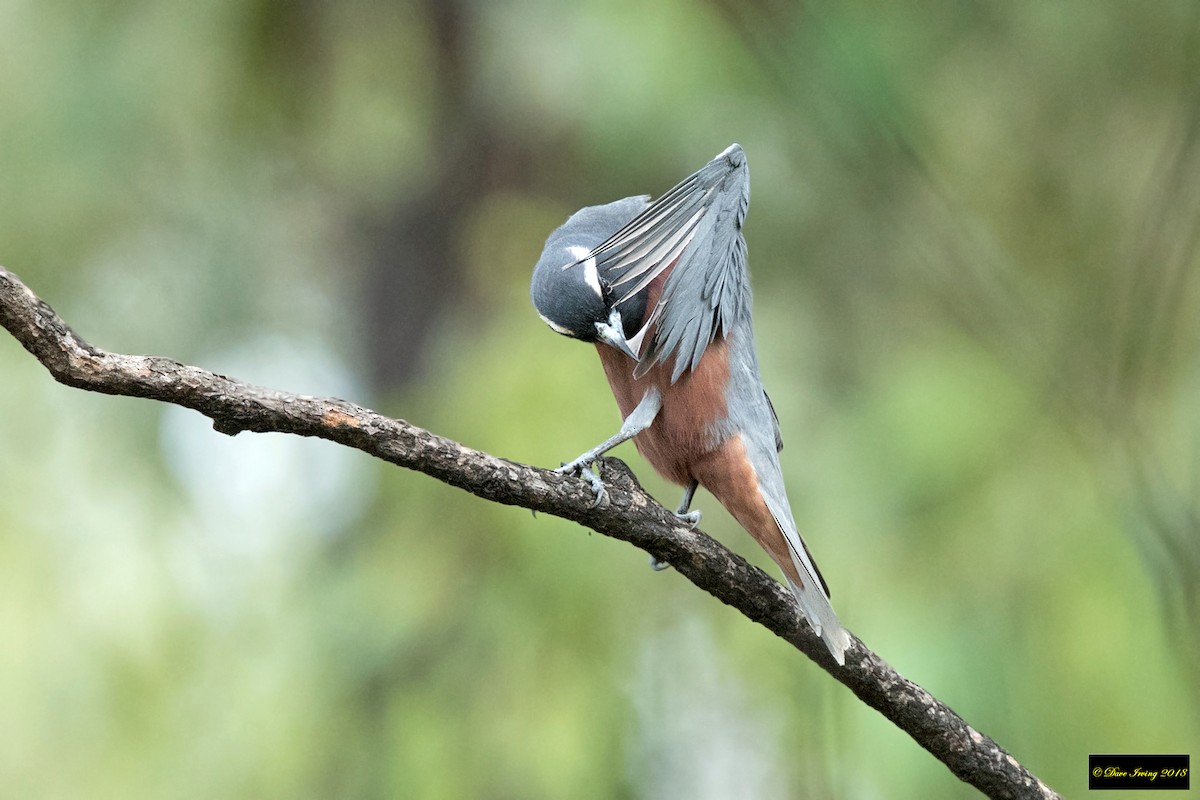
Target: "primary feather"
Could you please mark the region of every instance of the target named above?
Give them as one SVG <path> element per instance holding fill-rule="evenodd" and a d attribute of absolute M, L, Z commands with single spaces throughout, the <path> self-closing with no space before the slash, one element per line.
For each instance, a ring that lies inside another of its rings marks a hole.
<path fill-rule="evenodd" d="M 741 231 L 749 201 L 749 170 L 740 146 L 734 145 L 659 198 L 587 255 L 595 258 L 600 274 L 609 276 L 613 290 L 619 292 L 618 309 L 663 273 L 668 273 L 658 304 L 649 314 L 644 325 L 658 324 L 636 373 L 640 378 L 654 363 L 673 361 L 672 383 L 689 369 L 695 369 L 707 347 L 719 333 L 728 333 L 739 319 L 748 318 L 750 292 L 746 266 L 746 244 Z"/>

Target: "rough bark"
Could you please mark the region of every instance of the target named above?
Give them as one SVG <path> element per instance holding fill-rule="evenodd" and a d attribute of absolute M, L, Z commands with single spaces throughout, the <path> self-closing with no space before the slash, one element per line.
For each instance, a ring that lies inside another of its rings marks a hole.
<path fill-rule="evenodd" d="M 960 778 L 992 798 L 1060 798 L 991 738 L 977 731 L 947 706 L 901 675 L 854 636 L 843 668 L 834 663 L 821 641 L 800 618 L 793 597 L 783 586 L 701 531 L 690 529 L 643 491 L 623 461 L 603 458 L 600 471 L 608 489 L 608 502 L 592 510 L 592 493 L 583 481 L 489 455 L 410 424 L 339 399 L 306 396 L 255 386 L 163 357 L 115 354 L 96 348 L 75 334 L 55 312 L 10 272 L 0 266 L 0 323 L 62 384 L 91 391 L 151 399 L 187 407 L 210 417 L 216 430 L 232 436 L 243 431 L 288 433 L 327 439 L 406 468 L 419 471 L 490 501 L 518 506 L 572 520 L 596 532 L 631 543 L 672 566 L 692 583 L 787 641 L 900 728 Z"/>

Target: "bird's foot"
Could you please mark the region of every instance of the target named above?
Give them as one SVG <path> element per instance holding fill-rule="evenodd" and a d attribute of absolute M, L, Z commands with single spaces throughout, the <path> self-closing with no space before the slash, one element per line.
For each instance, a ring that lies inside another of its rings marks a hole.
<path fill-rule="evenodd" d="M 703 517 L 700 510 L 696 509 L 689 512 L 675 511 L 674 514 L 679 520 L 688 524 L 690 529 L 695 529 Z"/>
<path fill-rule="evenodd" d="M 689 512 L 678 510 L 673 513 L 679 520 L 688 524 L 689 528 L 695 529 L 702 517 L 701 510 L 693 510 Z M 668 562 L 659 560 L 651 554 L 650 559 L 650 567 L 655 571 L 663 571 L 671 566 Z"/>
<path fill-rule="evenodd" d="M 555 470 L 558 474 L 566 475 L 575 474 L 589 484 L 595 498 L 591 508 L 598 508 L 604 501 L 607 496 L 607 492 L 601 478 L 587 466 L 593 460 L 582 457 L 571 462 L 565 463 Z"/>

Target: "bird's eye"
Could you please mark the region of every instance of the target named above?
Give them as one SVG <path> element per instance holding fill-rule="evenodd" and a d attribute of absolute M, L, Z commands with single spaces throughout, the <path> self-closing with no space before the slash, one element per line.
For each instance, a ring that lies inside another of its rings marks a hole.
<path fill-rule="evenodd" d="M 600 277 L 599 282 L 601 289 L 601 298 L 606 307 L 611 305 L 615 297 L 615 293 L 611 284 L 607 279 Z"/>

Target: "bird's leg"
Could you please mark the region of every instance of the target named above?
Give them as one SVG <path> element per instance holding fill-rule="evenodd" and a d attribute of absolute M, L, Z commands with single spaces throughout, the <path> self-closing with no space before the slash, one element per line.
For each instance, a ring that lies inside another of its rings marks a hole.
<path fill-rule="evenodd" d="M 624 421 L 618 433 L 570 462 L 564 464 L 556 471 L 562 474 L 576 474 L 589 482 L 595 496 L 594 508 L 600 505 L 606 494 L 602 480 L 587 467 L 592 464 L 603 454 L 625 441 L 632 438 L 652 424 L 662 405 L 662 396 L 657 388 L 652 387 Z"/>
<path fill-rule="evenodd" d="M 688 511 L 699 483 L 693 479 L 686 487 L 683 497 L 674 515 L 682 521 L 688 523 L 690 528 L 694 529 L 702 518 L 700 510 Z M 650 559 L 650 567 L 656 571 L 662 571 L 670 566 L 669 562 L 659 560 L 651 554 Z"/>
<path fill-rule="evenodd" d="M 695 492 L 698 487 L 698 481 L 692 480 L 687 486 L 680 504 L 674 513 L 676 517 L 689 524 L 690 527 L 694 529 L 698 524 L 703 516 L 699 510 L 689 511 Z"/>

